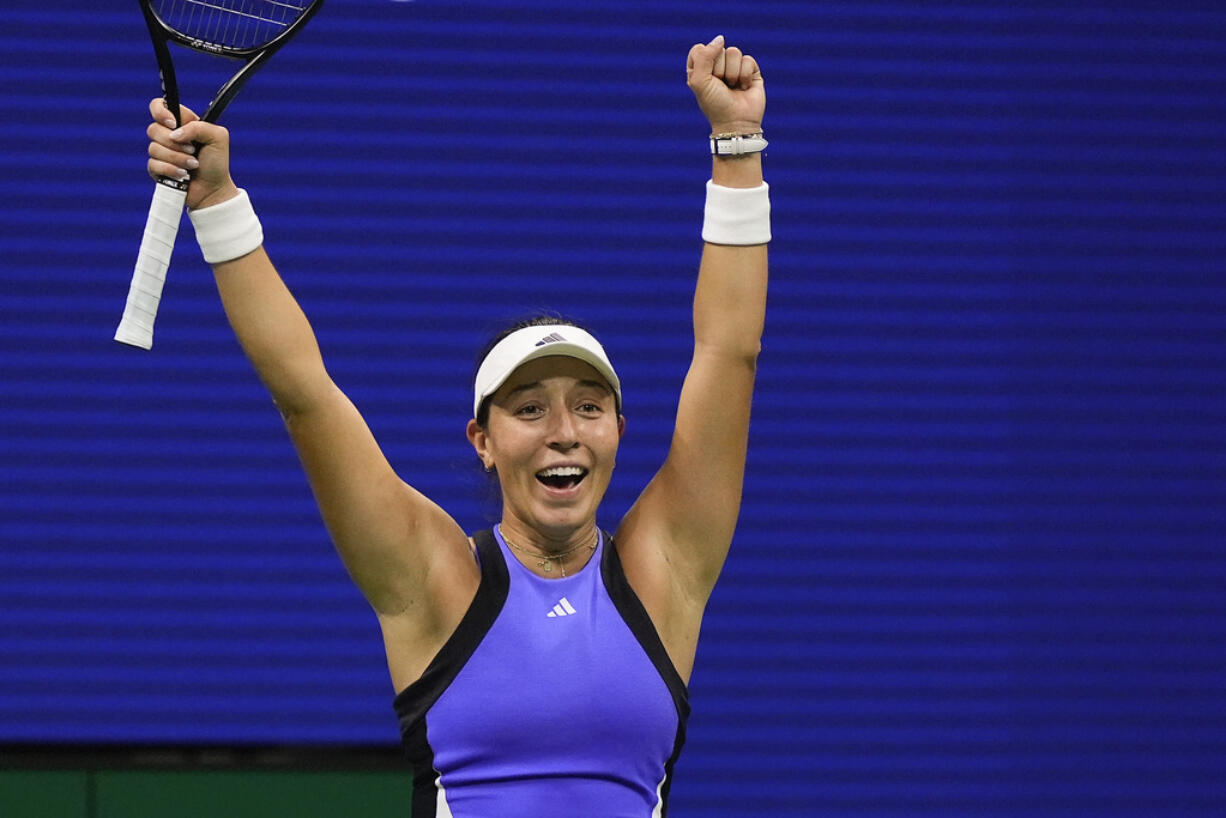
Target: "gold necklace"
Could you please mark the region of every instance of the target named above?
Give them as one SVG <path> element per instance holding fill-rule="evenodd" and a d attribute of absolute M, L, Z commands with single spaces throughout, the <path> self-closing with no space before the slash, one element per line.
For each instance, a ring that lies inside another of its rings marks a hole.
<path fill-rule="evenodd" d="M 535 559 L 537 566 L 547 573 L 552 573 L 552 563 L 557 560 L 560 569 L 561 577 L 566 577 L 565 568 L 563 558 L 585 547 L 592 551 L 596 549 L 600 537 L 598 529 L 595 541 L 589 546 L 581 544 L 559 554 L 553 555 L 539 554 L 516 545 L 505 535 L 505 532 L 499 524 L 499 532 L 508 546 Z"/>

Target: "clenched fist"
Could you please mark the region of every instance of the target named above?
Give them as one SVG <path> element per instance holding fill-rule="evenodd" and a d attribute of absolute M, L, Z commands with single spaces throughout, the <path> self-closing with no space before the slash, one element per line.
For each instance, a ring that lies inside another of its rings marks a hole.
<path fill-rule="evenodd" d="M 710 125 L 712 133 L 753 133 L 761 131 L 765 105 L 764 80 L 756 60 L 735 47 L 725 47 L 724 38 L 721 34 L 706 44 L 695 44 L 689 51 L 687 62 L 687 81 Z"/>

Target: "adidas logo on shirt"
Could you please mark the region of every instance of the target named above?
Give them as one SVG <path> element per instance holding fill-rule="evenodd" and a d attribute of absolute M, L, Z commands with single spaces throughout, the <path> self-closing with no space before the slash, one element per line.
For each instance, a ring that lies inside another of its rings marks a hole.
<path fill-rule="evenodd" d="M 558 333 L 554 332 L 539 340 L 534 346 L 539 347 L 552 343 L 565 341 L 566 339 Z"/>
<path fill-rule="evenodd" d="M 564 596 L 553 606 L 552 610 L 546 614 L 548 618 L 555 618 L 569 616 L 578 612 Z"/>

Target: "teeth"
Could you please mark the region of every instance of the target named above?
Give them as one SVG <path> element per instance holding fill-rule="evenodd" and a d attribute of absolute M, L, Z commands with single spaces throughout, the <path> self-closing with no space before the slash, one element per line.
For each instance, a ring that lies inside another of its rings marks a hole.
<path fill-rule="evenodd" d="M 540 477 L 578 477 L 585 473 L 582 468 L 573 466 L 556 467 L 543 470 L 537 473 Z"/>

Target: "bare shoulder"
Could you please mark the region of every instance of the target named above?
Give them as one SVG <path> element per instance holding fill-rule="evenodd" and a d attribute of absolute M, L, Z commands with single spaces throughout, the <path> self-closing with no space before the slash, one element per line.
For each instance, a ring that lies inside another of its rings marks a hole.
<path fill-rule="evenodd" d="M 664 529 L 646 524 L 631 511 L 620 526 L 614 539 L 627 581 L 643 605 L 676 669 L 684 681 L 688 682 L 692 670 L 698 637 L 709 591 L 689 581 L 687 572 L 680 570 L 674 558 Z"/>
<path fill-rule="evenodd" d="M 416 555 L 417 568 L 411 590 L 400 595 L 396 609 L 376 611 L 384 640 L 389 669 L 395 689 L 399 691 L 418 678 L 455 630 L 470 606 L 480 584 L 480 569 L 471 540 L 454 520 L 440 511 L 433 519 L 424 519 L 406 543 L 406 549 Z"/>

